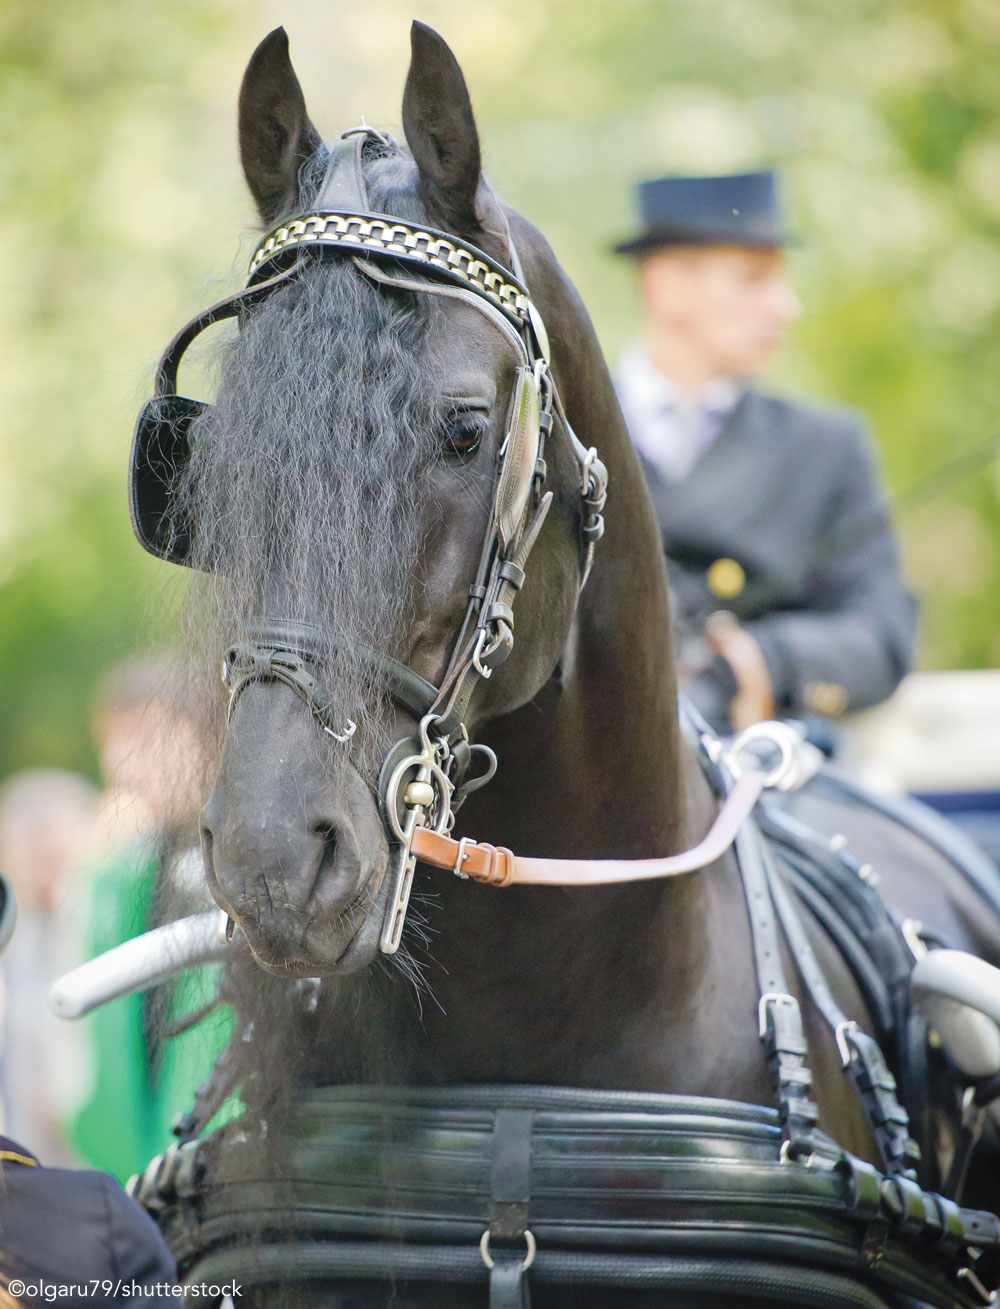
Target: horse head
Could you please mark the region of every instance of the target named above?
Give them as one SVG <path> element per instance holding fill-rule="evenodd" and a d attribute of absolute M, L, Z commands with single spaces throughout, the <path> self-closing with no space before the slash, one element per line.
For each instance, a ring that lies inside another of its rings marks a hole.
<path fill-rule="evenodd" d="M 604 490 L 559 407 L 558 388 L 572 322 L 563 276 L 537 230 L 500 203 L 482 176 L 478 134 L 461 68 L 439 35 L 414 23 L 402 119 L 409 150 L 363 126 L 328 152 L 308 117 L 281 28 L 265 39 L 250 61 L 240 94 L 239 123 L 243 170 L 266 229 L 251 288 L 237 305 L 242 329 L 224 364 L 216 403 L 190 425 L 190 453 L 166 511 L 191 563 L 209 578 L 203 632 L 213 666 L 225 661 L 230 694 L 221 763 L 201 820 L 205 864 L 212 895 L 242 930 L 259 965 L 276 973 L 307 976 L 358 970 L 373 960 L 400 891 L 389 837 L 422 794 L 428 822 L 449 823 L 449 797 L 472 768 L 477 727 L 530 702 L 550 679 L 566 646 Z M 320 259 L 301 238 L 310 215 L 334 213 L 347 245 Z M 434 766 L 403 768 L 388 795 L 392 764 L 421 752 L 421 738 Z M 545 313 L 554 346 L 550 369 L 543 318 L 526 297 L 522 278 Z M 401 257 L 381 258 L 394 239 Z"/>

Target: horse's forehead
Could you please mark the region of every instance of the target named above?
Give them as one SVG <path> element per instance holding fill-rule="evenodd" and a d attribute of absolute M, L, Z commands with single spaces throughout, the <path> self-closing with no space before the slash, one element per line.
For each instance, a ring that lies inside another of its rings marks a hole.
<path fill-rule="evenodd" d="M 447 299 L 443 306 L 443 312 L 435 317 L 435 323 L 427 342 L 427 348 L 441 375 L 443 392 L 455 395 L 456 377 L 463 376 L 470 381 L 479 377 L 481 386 L 488 382 L 494 392 L 499 385 L 513 376 L 516 360 L 514 351 L 498 329 L 476 307 Z"/>
<path fill-rule="evenodd" d="M 379 158 L 366 166 L 366 177 L 372 205 L 381 212 L 399 218 L 426 223 L 428 219 L 426 211 L 419 197 L 419 174 L 416 164 L 407 154 Z"/>

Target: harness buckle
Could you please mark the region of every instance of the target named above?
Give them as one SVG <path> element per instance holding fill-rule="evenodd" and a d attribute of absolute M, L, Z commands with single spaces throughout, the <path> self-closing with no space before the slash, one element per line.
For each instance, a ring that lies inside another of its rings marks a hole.
<path fill-rule="evenodd" d="M 455 866 L 453 870 L 456 876 L 464 880 L 469 880 L 469 874 L 463 870 L 463 865 L 468 856 L 468 846 L 476 844 L 473 838 L 466 836 L 459 839 Z"/>
<path fill-rule="evenodd" d="M 513 635 L 510 625 L 504 617 L 494 619 L 493 625 L 495 629 L 492 636 L 488 626 L 484 625 L 480 628 L 472 658 L 473 665 L 478 673 L 486 680 L 490 677 L 494 669 L 506 660 L 513 646 Z"/>
<path fill-rule="evenodd" d="M 760 997 L 758 1008 L 758 1031 L 759 1039 L 763 1040 L 767 1034 L 768 1028 L 768 1008 L 772 1005 L 787 1005 L 798 1009 L 798 1003 L 795 997 L 788 993 L 772 992 L 767 992 Z"/>

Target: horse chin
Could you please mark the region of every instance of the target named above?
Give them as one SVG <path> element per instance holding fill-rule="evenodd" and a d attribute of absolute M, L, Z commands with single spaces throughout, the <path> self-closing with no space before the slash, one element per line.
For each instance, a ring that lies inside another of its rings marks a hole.
<path fill-rule="evenodd" d="M 384 908 L 384 896 L 379 894 L 381 887 L 367 888 L 357 903 L 331 920 L 308 919 L 303 930 L 278 932 L 273 924 L 251 923 L 237 920 L 256 964 L 270 974 L 283 977 L 324 977 L 358 972 L 372 963 L 378 952 Z M 361 901 L 368 906 L 366 912 L 358 906 Z"/>

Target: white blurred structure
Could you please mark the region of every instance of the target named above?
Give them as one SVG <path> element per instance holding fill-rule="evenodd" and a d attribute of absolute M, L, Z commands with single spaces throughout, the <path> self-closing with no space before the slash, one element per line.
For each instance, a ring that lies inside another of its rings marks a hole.
<path fill-rule="evenodd" d="M 844 720 L 842 762 L 874 788 L 886 792 L 1000 792 L 1000 671 L 917 672 L 906 678 L 894 695 L 881 705 Z"/>
<path fill-rule="evenodd" d="M 18 899 L 18 916 L 15 931 L 0 963 L 3 997 L 0 1048 L 3 1056 L 0 1089 L 6 1131 L 48 1165 L 64 1166 L 78 1163 L 61 1126 L 79 1098 L 86 1081 L 86 1051 L 78 1035 L 67 1038 L 65 1028 L 49 1013 L 46 1001 L 48 989 L 54 979 L 81 960 L 80 915 L 72 891 L 73 881 L 90 847 L 97 810 L 97 789 L 84 777 L 59 769 L 31 769 L 12 776 L 0 788 L 0 866 L 8 875 Z"/>

